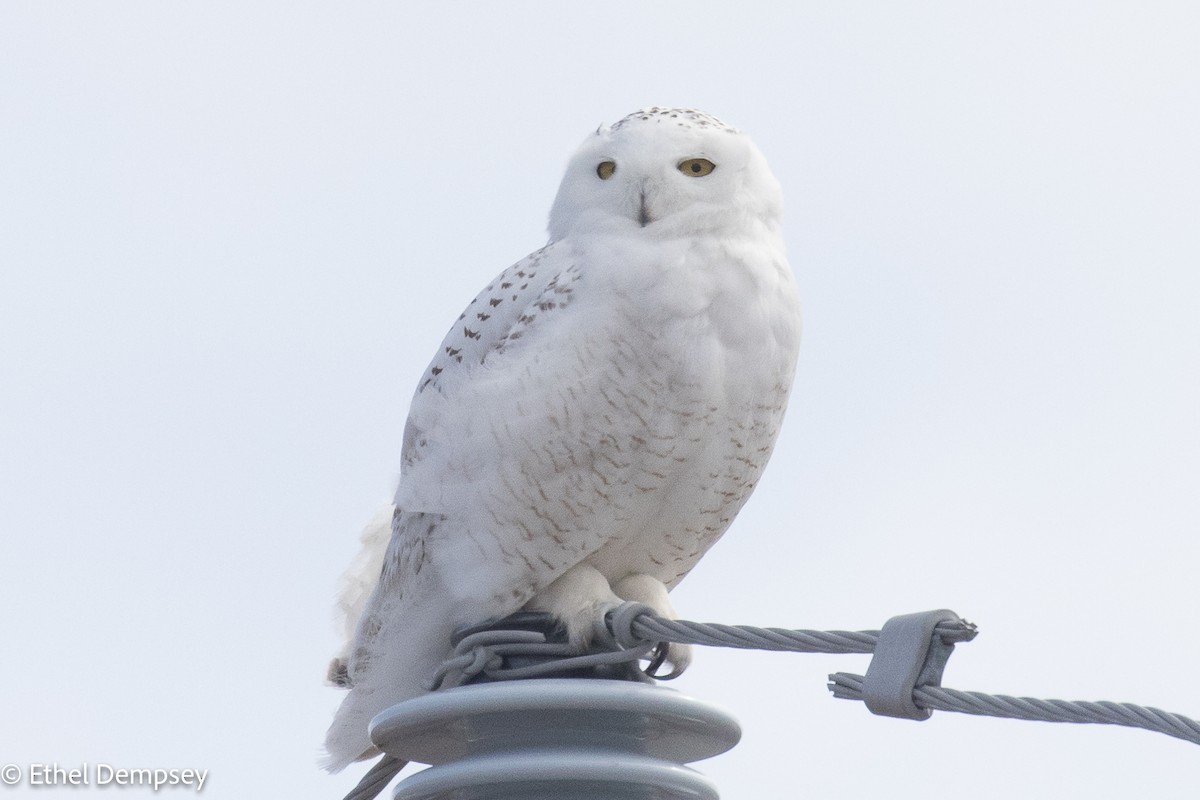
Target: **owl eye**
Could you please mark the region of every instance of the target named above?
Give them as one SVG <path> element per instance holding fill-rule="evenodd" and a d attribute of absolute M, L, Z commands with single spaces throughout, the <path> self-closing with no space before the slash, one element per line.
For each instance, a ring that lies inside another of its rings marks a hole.
<path fill-rule="evenodd" d="M 692 158 L 681 161 L 677 166 L 678 170 L 685 175 L 692 177 L 701 177 L 709 175 L 715 169 L 716 165 L 707 159 L 701 158 Z"/>
<path fill-rule="evenodd" d="M 616 169 L 616 164 L 612 161 L 603 161 L 597 166 L 596 171 L 599 178 L 603 180 L 607 180 L 612 177 Z"/>

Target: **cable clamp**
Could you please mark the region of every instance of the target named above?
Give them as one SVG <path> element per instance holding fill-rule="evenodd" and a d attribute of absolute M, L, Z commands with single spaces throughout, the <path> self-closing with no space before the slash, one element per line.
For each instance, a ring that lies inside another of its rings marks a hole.
<path fill-rule="evenodd" d="M 883 626 L 863 683 L 863 699 L 871 712 L 877 715 L 918 720 L 929 719 L 933 710 L 917 706 L 913 698 L 913 689 L 930 686 L 940 686 L 943 672 L 956 641 L 966 641 L 975 636 L 975 627 L 959 618 L 953 611 L 943 609 L 897 616 L 890 619 Z"/>

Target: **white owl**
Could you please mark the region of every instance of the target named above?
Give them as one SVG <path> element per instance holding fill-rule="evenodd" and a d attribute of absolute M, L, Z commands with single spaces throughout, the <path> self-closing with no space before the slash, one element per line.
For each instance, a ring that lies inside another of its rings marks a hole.
<path fill-rule="evenodd" d="M 781 236 L 781 191 L 761 154 L 746 136 L 710 115 L 691 109 L 649 107 L 589 136 L 571 159 L 549 216 L 549 244 L 501 273 L 464 311 L 416 388 L 404 437 L 401 475 L 392 514 L 370 527 L 341 601 L 352 639 L 331 666 L 331 677 L 349 690 L 327 735 L 328 767 L 335 770 L 376 753 L 366 733 L 371 717 L 393 704 L 422 693 L 435 668 L 448 656 L 454 629 L 526 609 L 549 611 L 564 621 L 574 643 L 586 642 L 595 612 L 622 599 L 642 601 L 673 618 L 667 595 L 723 533 L 751 494 L 773 449 L 792 383 L 800 335 L 799 302 Z M 687 665 L 688 649 L 676 646 L 669 655 L 677 672 Z"/>

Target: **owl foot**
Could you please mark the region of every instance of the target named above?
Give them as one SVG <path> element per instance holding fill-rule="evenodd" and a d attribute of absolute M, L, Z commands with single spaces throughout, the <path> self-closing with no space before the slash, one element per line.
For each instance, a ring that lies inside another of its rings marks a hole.
<path fill-rule="evenodd" d="M 612 591 L 623 600 L 642 603 L 650 607 L 661 616 L 673 620 L 679 618 L 669 600 L 667 587 L 656 578 L 643 574 L 634 574 L 625 577 L 612 586 Z M 655 651 L 655 656 L 646 674 L 665 680 L 675 678 L 682 674 L 690 664 L 693 650 L 689 644 L 667 643 Z M 656 675 L 657 669 L 665 662 L 671 666 L 671 672 L 664 676 Z"/>
<path fill-rule="evenodd" d="M 595 626 L 608 610 L 630 601 L 645 604 L 661 616 L 671 619 L 679 618 L 669 600 L 666 586 L 657 579 L 645 574 L 630 574 L 611 586 L 604 575 L 589 565 L 582 564 L 572 567 L 526 604 L 525 610 L 548 612 L 564 624 L 572 648 L 581 652 L 588 648 L 596 634 Z M 666 643 L 655 650 L 647 674 L 662 681 L 681 675 L 691 662 L 692 650 L 690 644 Z M 655 674 L 665 662 L 671 669 L 667 675 Z"/>
<path fill-rule="evenodd" d="M 594 624 L 609 609 L 621 604 L 622 598 L 613 593 L 606 578 L 595 568 L 585 564 L 580 564 L 571 568 L 525 604 L 525 610 L 548 612 L 564 624 L 569 642 L 573 649 L 581 652 L 587 649 L 595 635 Z"/>

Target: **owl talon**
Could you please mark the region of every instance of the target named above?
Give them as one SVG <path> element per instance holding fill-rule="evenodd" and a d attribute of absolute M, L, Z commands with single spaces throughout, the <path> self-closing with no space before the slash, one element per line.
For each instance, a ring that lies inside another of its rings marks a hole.
<path fill-rule="evenodd" d="M 668 655 L 669 643 L 665 642 L 660 642 L 655 648 L 654 653 L 654 657 L 643 671 L 647 675 L 652 678 L 661 679 L 657 672 L 666 661 Z M 675 676 L 673 671 L 666 679 Z"/>
<path fill-rule="evenodd" d="M 659 615 L 668 619 L 677 619 L 678 617 L 668 597 L 668 590 L 663 582 L 651 576 L 643 574 L 633 574 L 622 579 L 613 585 L 613 591 L 624 600 L 642 603 L 654 610 Z M 644 670 L 646 674 L 658 680 L 669 680 L 677 677 L 683 673 L 691 662 L 692 652 L 690 645 L 685 644 L 662 642 L 655 650 L 650 665 Z M 665 663 L 670 664 L 672 671 L 664 676 L 656 675 L 657 671 Z"/>

